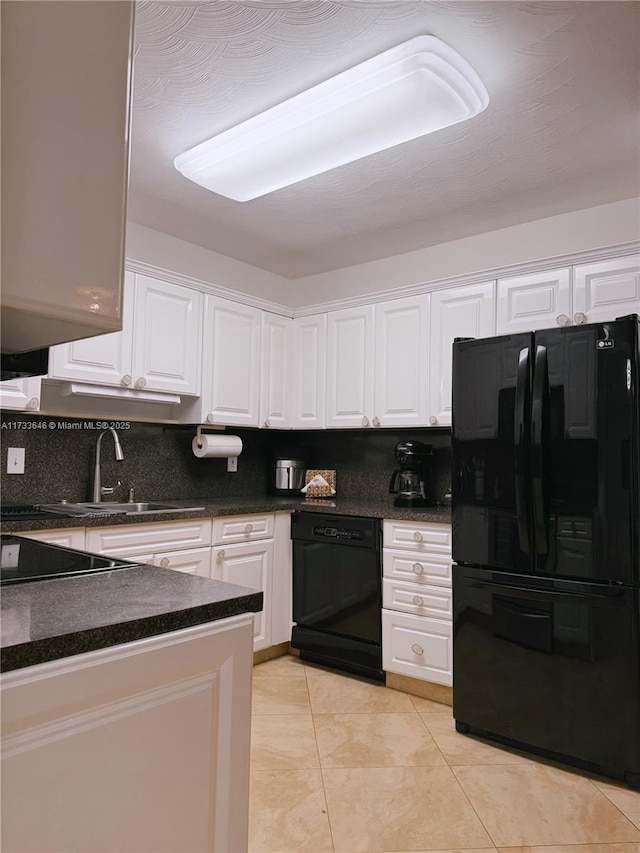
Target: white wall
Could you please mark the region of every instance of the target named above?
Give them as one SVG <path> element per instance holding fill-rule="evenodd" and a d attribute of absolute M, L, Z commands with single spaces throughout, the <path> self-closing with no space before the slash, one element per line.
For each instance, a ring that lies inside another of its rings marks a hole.
<path fill-rule="evenodd" d="M 530 222 L 363 264 L 297 279 L 292 290 L 292 306 L 297 308 L 439 279 L 468 274 L 503 266 L 640 240 L 640 199 L 630 199 Z"/>
<path fill-rule="evenodd" d="M 157 266 L 220 286 L 285 305 L 291 305 L 291 282 L 281 276 L 149 228 L 130 221 L 127 225 L 125 254 L 127 258 Z"/>

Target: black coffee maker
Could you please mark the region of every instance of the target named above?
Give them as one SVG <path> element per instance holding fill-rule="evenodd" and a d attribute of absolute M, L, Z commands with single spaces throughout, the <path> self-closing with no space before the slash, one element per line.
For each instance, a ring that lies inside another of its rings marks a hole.
<path fill-rule="evenodd" d="M 432 446 L 418 441 L 404 441 L 396 444 L 395 457 L 400 467 L 393 472 L 389 489 L 390 494 L 395 494 L 394 505 L 400 507 L 422 507 L 431 505 L 431 478 L 430 471 L 433 452 Z"/>

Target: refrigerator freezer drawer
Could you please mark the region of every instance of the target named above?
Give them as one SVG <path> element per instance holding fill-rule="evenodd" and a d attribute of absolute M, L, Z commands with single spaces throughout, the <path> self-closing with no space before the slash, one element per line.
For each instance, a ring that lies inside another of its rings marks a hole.
<path fill-rule="evenodd" d="M 453 681 L 452 626 L 450 621 L 440 620 L 382 609 L 382 632 L 383 670 L 451 686 Z"/>

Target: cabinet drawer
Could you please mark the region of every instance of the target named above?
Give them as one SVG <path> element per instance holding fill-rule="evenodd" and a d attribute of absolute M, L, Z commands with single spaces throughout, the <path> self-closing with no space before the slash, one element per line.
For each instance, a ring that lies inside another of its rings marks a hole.
<path fill-rule="evenodd" d="M 424 553 L 451 555 L 451 525 L 447 524 L 415 522 L 411 521 L 385 520 L 383 524 L 383 542 L 384 548 L 391 548 L 414 551 Z"/>
<path fill-rule="evenodd" d="M 154 565 L 182 572 L 206 577 L 210 577 L 211 565 L 211 547 L 206 547 L 179 551 L 171 551 L 163 553 L 156 553 L 153 558 Z"/>
<path fill-rule="evenodd" d="M 420 616 L 426 616 L 450 620 L 452 619 L 452 590 L 445 587 L 405 583 L 394 580 L 384 579 L 383 584 L 383 607 L 390 610 L 402 611 Z"/>
<path fill-rule="evenodd" d="M 274 534 L 274 513 L 244 515 L 213 518 L 213 536 L 212 541 L 214 545 L 246 542 L 254 540 L 272 538 Z"/>
<path fill-rule="evenodd" d="M 127 558 L 154 553 L 203 547 L 211 545 L 211 519 L 198 519 L 194 520 L 175 521 L 167 523 L 156 523 L 125 525 L 95 528 L 87 528 L 86 549 L 92 552 Z"/>
<path fill-rule="evenodd" d="M 19 533 L 17 535 L 54 545 L 81 550 L 85 550 L 85 528 L 66 528 L 68 529 L 47 530 Z"/>
<path fill-rule="evenodd" d="M 452 574 L 450 556 L 446 555 L 417 554 L 405 551 L 396 551 L 388 549 L 383 549 L 383 577 L 401 581 L 420 584 L 432 584 L 450 586 Z"/>
<path fill-rule="evenodd" d="M 453 682 L 452 622 L 397 612 L 384 609 L 382 613 L 382 630 L 383 670 L 451 686 Z"/>

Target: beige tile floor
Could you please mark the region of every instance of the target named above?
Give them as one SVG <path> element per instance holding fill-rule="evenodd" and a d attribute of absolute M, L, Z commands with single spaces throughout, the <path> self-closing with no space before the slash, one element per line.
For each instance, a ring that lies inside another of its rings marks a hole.
<path fill-rule="evenodd" d="M 640 853 L 640 795 L 619 784 L 562 767 L 456 733 L 449 707 L 402 693 L 368 681 L 305 664 L 289 655 L 254 667 L 249 853 L 400 853 L 406 851 L 441 853 L 612 853 Z"/>

